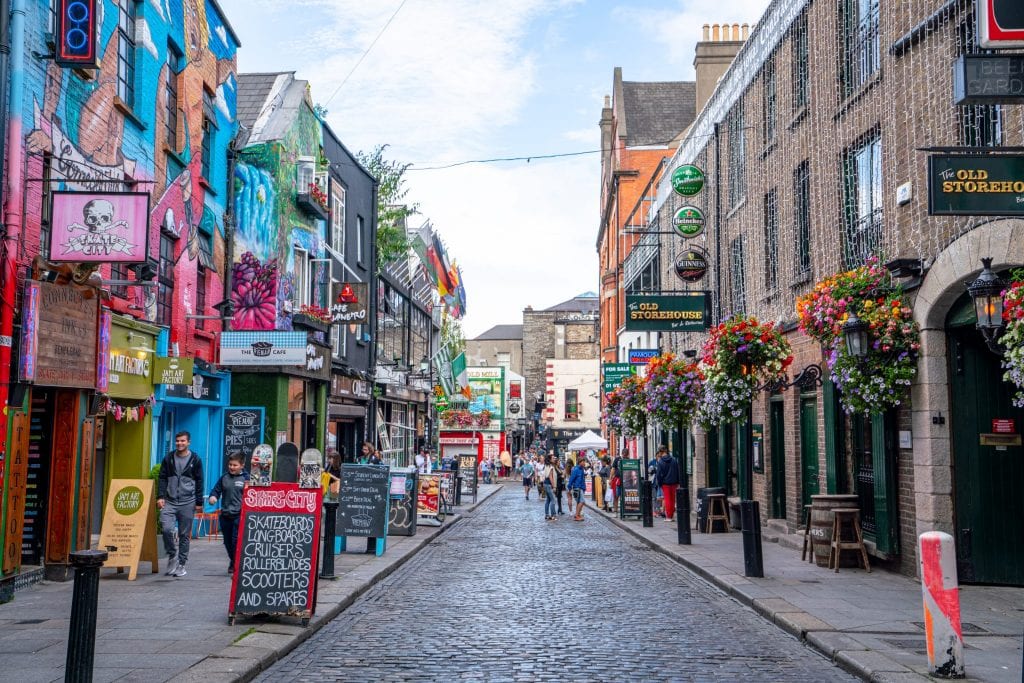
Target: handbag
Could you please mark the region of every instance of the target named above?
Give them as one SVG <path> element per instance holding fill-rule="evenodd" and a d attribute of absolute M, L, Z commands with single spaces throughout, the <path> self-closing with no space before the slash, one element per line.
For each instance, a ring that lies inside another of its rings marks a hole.
<path fill-rule="evenodd" d="M 613 502 L 613 491 L 610 487 L 605 490 L 604 500 L 607 504 Z"/>

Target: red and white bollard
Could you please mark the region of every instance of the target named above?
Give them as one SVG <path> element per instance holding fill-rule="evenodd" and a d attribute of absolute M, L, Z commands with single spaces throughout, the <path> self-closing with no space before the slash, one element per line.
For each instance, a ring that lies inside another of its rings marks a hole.
<path fill-rule="evenodd" d="M 919 547 L 927 650 L 930 675 L 943 678 L 964 678 L 963 641 L 959 600 L 954 539 L 949 534 L 934 531 L 923 533 L 919 538 Z"/>

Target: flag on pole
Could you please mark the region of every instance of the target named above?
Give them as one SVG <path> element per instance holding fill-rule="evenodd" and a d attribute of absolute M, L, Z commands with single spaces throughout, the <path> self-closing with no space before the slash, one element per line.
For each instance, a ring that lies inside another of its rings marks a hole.
<path fill-rule="evenodd" d="M 460 352 L 452 361 L 452 373 L 456 384 L 465 396 L 469 389 L 468 374 L 466 364 L 465 352 Z"/>

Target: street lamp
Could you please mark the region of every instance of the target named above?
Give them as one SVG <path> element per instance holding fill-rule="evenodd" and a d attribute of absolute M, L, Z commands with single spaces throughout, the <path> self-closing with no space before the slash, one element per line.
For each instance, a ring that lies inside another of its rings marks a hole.
<path fill-rule="evenodd" d="M 974 302 L 977 319 L 977 327 L 982 333 L 989 349 L 997 353 L 1001 353 L 997 339 L 1004 326 L 1002 292 L 1006 284 L 991 268 L 992 258 L 982 258 L 983 269 L 978 278 L 968 285 L 967 290 Z"/>
<path fill-rule="evenodd" d="M 843 327 L 843 334 L 847 350 L 850 355 L 855 358 L 863 358 L 867 355 L 870 341 L 868 332 L 869 326 L 866 322 L 860 319 L 852 312 Z"/>

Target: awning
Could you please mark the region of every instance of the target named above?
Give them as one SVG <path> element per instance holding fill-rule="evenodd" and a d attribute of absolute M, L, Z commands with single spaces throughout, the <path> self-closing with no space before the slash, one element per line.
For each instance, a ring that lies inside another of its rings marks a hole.
<path fill-rule="evenodd" d="M 364 406 L 345 404 L 329 403 L 329 416 L 332 418 L 340 417 L 361 418 L 366 418 L 366 407 Z"/>

